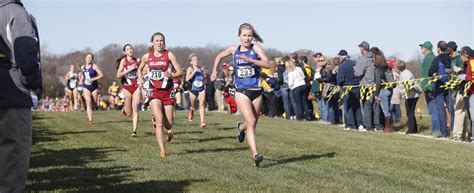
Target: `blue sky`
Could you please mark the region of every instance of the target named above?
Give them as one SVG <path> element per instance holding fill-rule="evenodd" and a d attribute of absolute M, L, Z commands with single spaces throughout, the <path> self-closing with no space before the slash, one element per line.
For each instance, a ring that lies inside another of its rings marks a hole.
<path fill-rule="evenodd" d="M 294 0 L 261 1 L 239 0 L 188 0 L 162 1 L 140 0 L 136 1 L 114 0 L 22 0 L 28 10 L 36 16 L 40 30 L 40 37 L 49 52 L 60 53 L 91 48 L 95 51 L 110 43 L 129 44 L 149 43 L 150 34 L 159 31 L 166 35 L 168 46 L 203 46 L 214 44 L 225 46 L 238 43 L 237 32 L 238 26 L 245 21 L 253 24 L 265 41 L 263 48 L 274 48 L 284 51 L 293 51 L 303 48 L 322 52 L 330 56 L 334 55 L 341 49 L 347 49 L 351 55 L 358 52 L 357 44 L 366 39 L 372 46 L 377 46 L 390 55 L 397 55 L 405 59 L 414 58 L 419 50 L 418 44 L 430 39 L 435 45 L 438 40 L 456 41 L 459 47 L 466 45 L 473 46 L 474 36 L 473 24 L 474 6 L 471 0 L 416 0 L 412 1 L 378 0 L 353 1 L 347 0 L 331 0 L 314 1 Z"/>

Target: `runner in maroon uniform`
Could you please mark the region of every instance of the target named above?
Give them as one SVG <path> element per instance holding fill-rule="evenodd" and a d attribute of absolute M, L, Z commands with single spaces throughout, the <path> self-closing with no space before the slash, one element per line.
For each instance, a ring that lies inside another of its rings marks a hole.
<path fill-rule="evenodd" d="M 160 148 L 160 156 L 165 157 L 167 156 L 164 139 L 163 127 L 168 130 L 168 135 L 173 135 L 172 127 L 173 125 L 173 110 L 174 100 L 172 96 L 173 83 L 172 79 L 183 75 L 182 69 L 173 53 L 165 49 L 165 38 L 163 34 L 158 32 L 151 36 L 152 48 L 149 52 L 143 56 L 137 72 L 139 84 L 149 84 L 144 87 L 149 87 L 146 91 L 147 100 L 152 110 L 153 116 L 156 121 L 156 138 Z M 143 75 L 142 70 L 146 67 L 148 70 L 148 75 L 150 80 L 146 82 L 143 82 Z M 176 72 L 171 72 L 173 67 Z"/>
<path fill-rule="evenodd" d="M 131 44 L 126 44 L 123 49 L 125 55 L 118 60 L 119 64 L 116 76 L 117 78 L 122 79 L 123 89 L 123 93 L 125 97 L 125 100 L 123 109 L 124 115 L 129 116 L 133 116 L 133 129 L 132 136 L 135 137 L 137 136 L 137 131 L 139 115 L 139 109 L 138 107 L 141 100 L 141 89 L 139 89 L 137 78 L 137 71 L 139 64 L 139 58 L 138 60 L 133 56 L 134 50 Z"/>

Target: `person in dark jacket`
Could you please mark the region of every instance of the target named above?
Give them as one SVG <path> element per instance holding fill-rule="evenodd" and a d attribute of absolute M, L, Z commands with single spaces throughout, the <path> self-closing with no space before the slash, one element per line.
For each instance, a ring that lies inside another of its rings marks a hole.
<path fill-rule="evenodd" d="M 392 88 L 386 87 L 388 88 L 382 87 L 382 83 L 388 82 L 389 79 L 393 81 L 394 78 L 388 65 L 384 55 L 382 51 L 378 50 L 379 51 L 374 51 L 374 65 L 376 66 L 375 71 L 375 77 L 376 89 L 374 94 L 376 103 L 379 104 L 381 109 L 384 116 L 384 121 L 385 125 L 384 128 L 384 132 L 388 133 L 393 131 L 393 126 L 392 128 L 393 123 L 391 115 L 390 103 L 391 99 L 392 92 Z M 392 76 L 390 77 L 387 76 Z"/>
<path fill-rule="evenodd" d="M 36 97 L 41 98 L 42 83 L 41 76 L 41 69 L 39 49 L 39 38 L 35 20 L 25 9 L 20 0 L 0 0 L 0 78 L 2 94 L 0 94 L 0 192 L 25 192 L 28 168 L 31 149 L 32 131 L 32 117 L 31 108 L 33 105 L 32 98 Z"/>
<path fill-rule="evenodd" d="M 451 105 L 449 101 L 449 93 L 443 88 L 441 88 L 442 85 L 449 81 L 449 72 L 451 64 L 451 59 L 447 51 L 447 43 L 443 41 L 439 41 L 437 46 L 439 55 L 434 59 L 430 67 L 429 72 L 429 76 L 433 77 L 434 76 L 440 76 L 440 78 L 435 84 L 432 95 L 433 95 L 436 105 L 436 111 L 438 112 L 434 114 L 440 117 L 436 118 L 440 121 L 440 127 L 441 137 L 446 138 L 449 136 L 449 131 L 447 125 L 447 115 L 445 111 L 445 103 L 448 107 Z M 435 137 L 439 137 L 440 135 L 434 134 Z"/>
<path fill-rule="evenodd" d="M 328 60 L 325 56 L 324 56 L 319 57 L 317 61 L 318 65 L 322 68 L 319 70 L 320 76 L 319 80 L 318 81 L 325 84 L 324 89 L 324 94 L 323 99 L 326 106 L 325 110 L 326 110 L 325 114 L 327 115 L 327 120 L 330 124 L 334 125 L 338 123 L 338 109 L 338 99 L 337 95 L 333 95 L 330 99 L 328 95 L 334 88 L 335 90 L 336 81 L 336 77 L 334 73 L 333 75 L 333 71 L 334 67 L 330 64 Z"/>
<path fill-rule="evenodd" d="M 357 87 L 353 87 L 348 94 L 343 97 L 344 105 L 344 114 L 345 130 L 356 129 L 362 125 L 362 116 L 360 102 L 360 89 Z M 355 61 L 349 59 L 347 51 L 343 50 L 338 52 L 338 56 L 341 62 L 337 75 L 337 85 L 340 86 L 355 86 L 359 85 L 359 78 L 354 75 L 354 71 Z M 341 88 L 344 90 L 345 88 Z"/>

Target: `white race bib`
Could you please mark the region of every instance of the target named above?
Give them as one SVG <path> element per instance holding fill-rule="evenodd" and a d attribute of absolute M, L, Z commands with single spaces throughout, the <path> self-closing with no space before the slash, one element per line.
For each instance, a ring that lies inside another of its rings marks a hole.
<path fill-rule="evenodd" d="M 77 87 L 77 80 L 75 79 L 71 79 L 69 82 L 69 87 L 73 89 Z"/>
<path fill-rule="evenodd" d="M 203 85 L 203 81 L 197 80 L 196 80 L 193 82 L 193 86 L 196 87 L 202 87 Z"/>
<path fill-rule="evenodd" d="M 88 71 L 87 70 L 84 74 L 85 78 L 84 84 L 87 85 L 91 85 L 90 78 L 91 80 L 91 78 Z"/>
<path fill-rule="evenodd" d="M 233 98 L 235 97 L 235 89 L 233 88 L 229 88 L 228 90 L 228 94 Z"/>
<path fill-rule="evenodd" d="M 241 66 L 243 67 L 238 67 L 237 72 L 237 76 L 240 78 L 246 78 L 254 76 L 256 74 L 255 72 L 255 68 L 254 68 L 250 66 Z"/>
<path fill-rule="evenodd" d="M 165 78 L 164 74 L 165 74 L 163 70 L 152 70 L 149 72 L 149 76 L 151 80 L 163 80 Z"/>
<path fill-rule="evenodd" d="M 89 81 L 91 80 L 86 78 L 84 82 L 85 85 L 90 85 L 93 84 Z"/>

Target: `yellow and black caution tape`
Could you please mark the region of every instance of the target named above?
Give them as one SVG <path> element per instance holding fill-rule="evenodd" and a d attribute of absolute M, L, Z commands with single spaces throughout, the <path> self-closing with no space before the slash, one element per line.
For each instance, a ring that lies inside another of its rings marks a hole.
<path fill-rule="evenodd" d="M 384 89 L 390 89 L 395 87 L 397 83 L 395 82 L 385 82 L 381 84 L 384 85 Z"/>
<path fill-rule="evenodd" d="M 335 86 L 333 90 L 329 93 L 327 98 L 329 99 L 327 100 L 331 100 L 331 99 L 336 93 L 340 92 L 341 88 L 339 86 Z"/>
<path fill-rule="evenodd" d="M 361 85 L 360 88 L 360 101 L 364 101 L 365 99 L 365 98 L 367 87 L 366 85 Z"/>
<path fill-rule="evenodd" d="M 376 85 L 373 84 L 369 85 L 357 85 L 339 86 L 330 84 L 326 84 L 329 85 L 334 86 L 334 89 L 332 89 L 326 98 L 331 99 L 335 94 L 340 93 L 339 102 L 343 99 L 343 97 L 349 93 L 353 88 L 360 88 L 360 100 L 363 101 L 369 100 L 373 95 L 376 89 Z M 424 80 L 429 79 L 428 83 L 430 84 L 439 80 L 441 76 L 432 76 L 434 77 L 429 77 L 414 79 L 403 81 L 385 82 L 381 84 L 383 88 L 387 89 L 392 88 L 396 86 L 396 84 L 402 84 L 404 88 L 404 93 L 406 94 L 412 89 L 419 83 Z M 463 81 L 453 76 L 450 80 L 440 87 L 446 89 L 453 89 Z M 464 96 L 467 96 L 467 92 L 474 83 L 474 81 L 467 81 L 463 89 L 464 93 Z M 323 85 L 327 83 L 322 83 Z"/>
<path fill-rule="evenodd" d="M 439 76 L 435 76 L 431 78 L 428 82 L 428 84 L 431 84 L 438 81 L 441 77 Z"/>
<path fill-rule="evenodd" d="M 340 96 L 339 101 L 340 102 L 343 98 L 343 97 L 349 93 L 353 87 L 354 86 L 344 86 L 345 89 L 343 91 Z"/>
<path fill-rule="evenodd" d="M 471 88 L 471 86 L 474 82 L 470 81 L 469 81 L 464 85 L 463 92 L 463 97 L 466 97 L 469 89 Z"/>
<path fill-rule="evenodd" d="M 377 86 L 374 85 L 366 87 L 366 92 L 365 99 L 366 101 L 370 99 L 374 93 L 376 89 L 376 87 Z"/>
<path fill-rule="evenodd" d="M 455 87 L 460 84 L 463 81 L 454 76 L 452 76 L 449 81 L 442 85 L 440 88 L 444 88 L 445 90 L 457 88 Z"/>
<path fill-rule="evenodd" d="M 414 87 L 420 82 L 422 81 L 419 79 L 413 79 L 411 80 L 403 81 L 404 91 L 405 96 L 413 87 Z"/>

